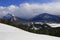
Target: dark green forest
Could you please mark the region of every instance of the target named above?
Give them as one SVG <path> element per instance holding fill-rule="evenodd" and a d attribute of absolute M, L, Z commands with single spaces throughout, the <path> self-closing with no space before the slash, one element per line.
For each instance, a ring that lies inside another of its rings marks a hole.
<path fill-rule="evenodd" d="M 19 24 L 15 23 L 17 22 L 12 22 L 0 19 L 0 23 L 8 24 L 9 25 L 22 29 L 27 31 L 30 32 L 38 34 L 42 34 L 49 35 L 53 36 L 60 37 L 60 27 L 52 28 L 54 27 L 48 28 L 41 28 L 38 30 L 32 29 L 33 26 L 29 27 L 27 25 Z M 37 26 L 38 26 L 38 25 L 37 24 Z"/>

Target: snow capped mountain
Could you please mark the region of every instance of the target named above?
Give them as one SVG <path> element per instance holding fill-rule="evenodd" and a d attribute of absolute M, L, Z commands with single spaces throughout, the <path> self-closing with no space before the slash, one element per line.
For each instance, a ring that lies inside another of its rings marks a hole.
<path fill-rule="evenodd" d="M 4 16 L 3 19 L 6 20 L 11 21 L 16 20 L 15 16 L 11 14 L 8 14 Z"/>
<path fill-rule="evenodd" d="M 58 16 L 46 13 L 41 13 L 43 14 L 38 15 L 33 18 L 32 17 L 32 21 L 47 21 L 50 22 L 48 21 L 53 22 L 60 22 L 60 17 Z"/>
<path fill-rule="evenodd" d="M 23 18 L 21 18 L 11 14 L 8 14 L 4 16 L 3 19 L 9 21 L 13 22 L 14 21 L 28 21 Z"/>
<path fill-rule="evenodd" d="M 8 14 L 3 17 L 3 19 L 10 21 L 33 21 L 37 22 L 35 21 L 41 22 L 39 21 L 44 22 L 60 22 L 60 17 L 58 16 L 46 13 L 41 13 L 43 14 L 40 14 L 32 18 L 28 19 L 18 17 L 14 16 L 16 15 Z"/>

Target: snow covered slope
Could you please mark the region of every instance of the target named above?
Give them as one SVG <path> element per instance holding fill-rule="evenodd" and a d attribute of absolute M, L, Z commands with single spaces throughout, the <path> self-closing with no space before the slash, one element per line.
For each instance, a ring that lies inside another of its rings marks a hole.
<path fill-rule="evenodd" d="M 60 27 L 60 23 L 46 23 L 52 27 Z"/>
<path fill-rule="evenodd" d="M 19 32 L 19 29 L 8 25 L 5 24 L 1 24 L 0 22 L 0 32 Z"/>
<path fill-rule="evenodd" d="M 40 34 L 40 35 L 27 32 L 23 30 L 16 28 L 15 27 L 3 24 L 0 23 L 0 40 L 60 40 L 60 38 L 59 37 L 55 37 L 51 36 L 43 35 Z"/>

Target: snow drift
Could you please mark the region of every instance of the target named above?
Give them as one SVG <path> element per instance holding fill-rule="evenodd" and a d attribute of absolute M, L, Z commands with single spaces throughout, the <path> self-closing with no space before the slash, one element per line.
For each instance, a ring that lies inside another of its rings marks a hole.
<path fill-rule="evenodd" d="M 52 27 L 60 27 L 60 23 L 46 23 Z"/>
<path fill-rule="evenodd" d="M 60 40 L 60 38 L 51 36 L 44 35 L 40 35 L 27 32 L 23 30 L 16 28 L 15 27 L 3 24 L 0 23 L 0 40 Z"/>

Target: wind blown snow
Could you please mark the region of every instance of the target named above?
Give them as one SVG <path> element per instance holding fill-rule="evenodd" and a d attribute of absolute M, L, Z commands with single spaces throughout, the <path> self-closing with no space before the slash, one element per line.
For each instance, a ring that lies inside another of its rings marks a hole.
<path fill-rule="evenodd" d="M 45 35 L 41 35 L 40 33 L 40 35 L 27 32 L 23 30 L 16 28 L 15 27 L 4 24 L 1 24 L 0 22 L 0 40 L 60 40 L 60 38 L 56 37 L 49 36 Z"/>

